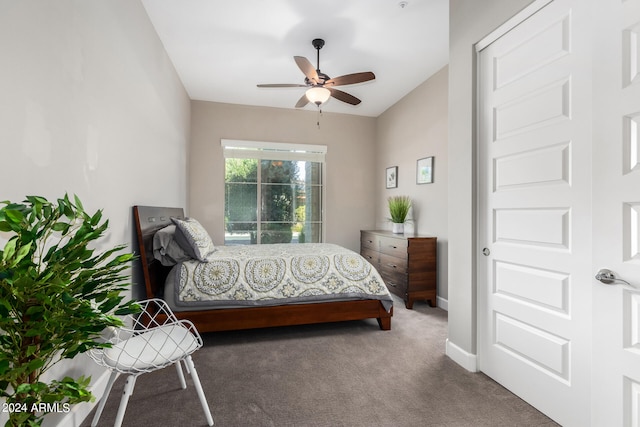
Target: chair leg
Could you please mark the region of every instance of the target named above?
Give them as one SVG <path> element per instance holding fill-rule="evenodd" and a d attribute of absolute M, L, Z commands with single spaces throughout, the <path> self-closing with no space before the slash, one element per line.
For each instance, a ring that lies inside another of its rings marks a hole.
<path fill-rule="evenodd" d="M 187 386 L 185 380 L 180 361 L 179 361 L 175 363 L 175 365 L 177 370 L 178 376 L 180 383 L 182 389 L 186 389 Z"/>
<path fill-rule="evenodd" d="M 109 395 L 112 387 L 116 379 L 119 374 L 117 371 L 112 371 L 102 397 L 97 408 L 93 419 L 90 427 L 96 427 L 100 418 Z"/>
<path fill-rule="evenodd" d="M 117 415 L 114 423 L 114 427 L 121 427 L 126 409 L 128 404 L 129 398 L 133 393 L 137 376 L 133 375 L 129 375 L 125 383 L 123 393 Z"/>
<path fill-rule="evenodd" d="M 213 426 L 214 422 L 207 402 L 196 370 L 190 355 L 186 357 L 185 362 L 186 366 L 191 375 L 199 398 L 207 420 L 209 426 Z"/>

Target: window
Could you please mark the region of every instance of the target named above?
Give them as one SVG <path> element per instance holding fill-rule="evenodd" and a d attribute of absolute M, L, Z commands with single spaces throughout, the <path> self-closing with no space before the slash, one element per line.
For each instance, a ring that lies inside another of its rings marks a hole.
<path fill-rule="evenodd" d="M 253 244 L 323 242 L 324 175 L 324 159 L 327 146 L 222 140 L 225 159 L 225 245 Z"/>

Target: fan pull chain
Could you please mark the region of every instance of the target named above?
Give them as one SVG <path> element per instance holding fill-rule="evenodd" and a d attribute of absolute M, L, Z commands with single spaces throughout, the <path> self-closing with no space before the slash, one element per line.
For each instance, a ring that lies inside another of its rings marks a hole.
<path fill-rule="evenodd" d="M 319 130 L 320 128 L 320 119 L 322 116 L 322 110 L 320 106 L 318 106 L 317 122 L 317 126 Z"/>

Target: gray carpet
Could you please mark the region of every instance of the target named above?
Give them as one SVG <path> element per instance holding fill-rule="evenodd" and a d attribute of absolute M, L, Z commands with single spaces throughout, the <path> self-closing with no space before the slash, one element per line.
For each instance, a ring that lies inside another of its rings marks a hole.
<path fill-rule="evenodd" d="M 484 375 L 467 371 L 443 355 L 447 333 L 447 312 L 419 302 L 414 304 L 414 310 L 408 310 L 396 299 L 391 331 L 380 331 L 375 320 L 233 332 L 203 334 L 205 345 L 193 358 L 217 426 L 458 426 L 551 426 L 557 424 Z M 179 388 L 175 369 L 171 367 L 139 377 L 124 420 L 124 426 L 206 426 L 206 421 L 189 376 L 186 391 Z M 100 421 L 101 426 L 113 426 L 124 380 L 121 376 L 115 385 Z M 82 425 L 89 427 L 93 412 Z"/>

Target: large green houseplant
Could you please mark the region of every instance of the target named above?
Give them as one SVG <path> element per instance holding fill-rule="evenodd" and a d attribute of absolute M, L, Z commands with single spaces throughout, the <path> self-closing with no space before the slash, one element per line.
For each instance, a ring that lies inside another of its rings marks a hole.
<path fill-rule="evenodd" d="M 0 240 L 7 240 L 0 254 L 0 397 L 5 399 L 3 407 L 10 417 L 5 426 L 39 426 L 47 413 L 69 410 L 71 405 L 93 399 L 88 387 L 90 378 L 81 377 L 74 379 L 69 377 L 43 382 L 40 377 L 56 363 L 96 347 L 105 346 L 100 339 L 100 333 L 106 328 L 123 324 L 118 315 L 133 312 L 138 308 L 132 301 L 124 302 L 122 292 L 129 288 L 130 283 L 126 272 L 134 255 L 122 252 L 126 248 L 122 245 L 102 252 L 91 247 L 108 229 L 108 220 L 102 220 L 102 210 L 88 215 L 77 196 L 72 200 L 66 195 L 54 203 L 42 197 L 30 196 L 22 203 L 0 202 Z"/>

